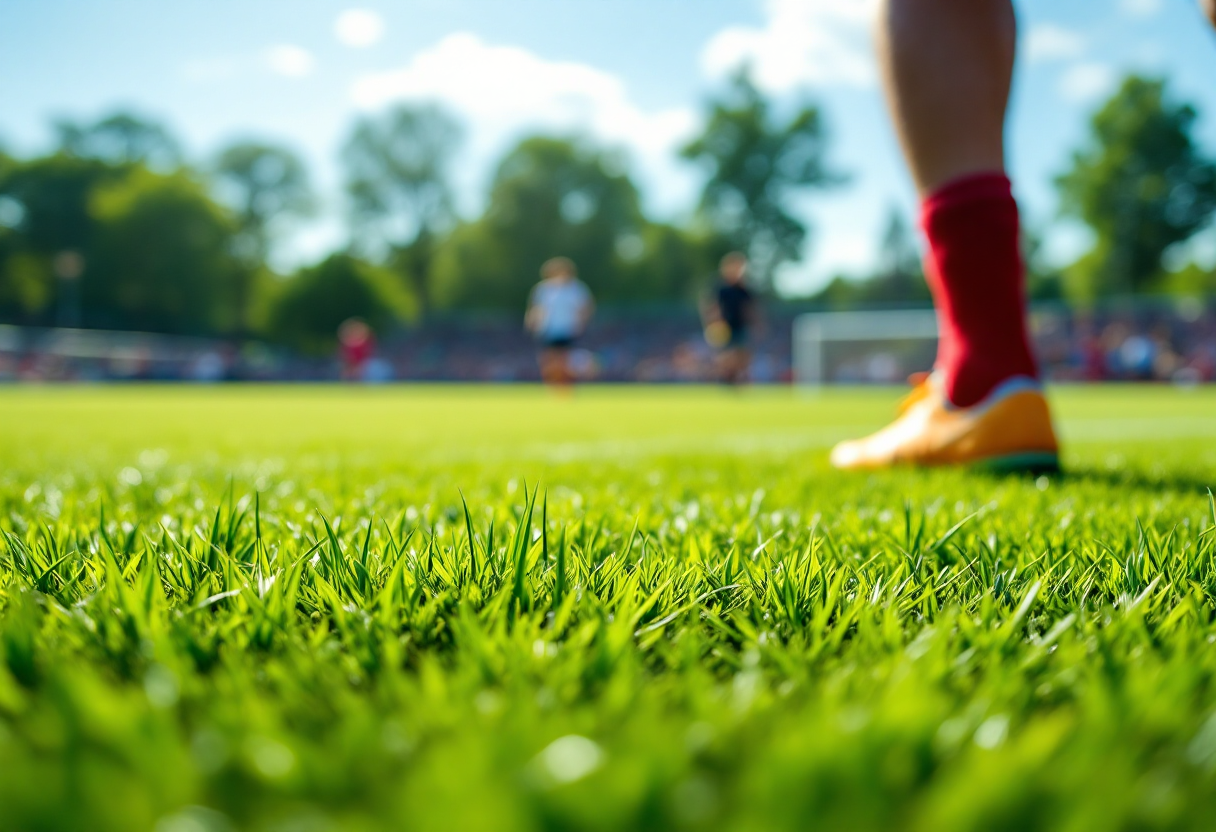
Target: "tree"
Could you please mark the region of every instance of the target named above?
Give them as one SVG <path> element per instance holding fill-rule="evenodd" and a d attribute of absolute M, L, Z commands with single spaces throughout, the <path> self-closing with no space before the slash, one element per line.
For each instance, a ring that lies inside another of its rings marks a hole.
<path fill-rule="evenodd" d="M 151 120 L 130 112 L 120 112 L 102 118 L 89 126 L 61 119 L 55 126 L 60 152 L 80 158 L 100 160 L 115 165 L 143 164 L 155 169 L 167 170 L 178 167 L 182 160 L 180 146 L 165 127 Z"/>
<path fill-rule="evenodd" d="M 625 237 L 618 241 L 616 252 L 618 264 L 608 290 L 602 294 L 605 300 L 644 302 L 696 301 L 697 293 L 716 270 L 718 262 L 730 248 L 716 237 L 662 223 L 646 223 L 639 235 Z"/>
<path fill-rule="evenodd" d="M 903 213 L 896 208 L 889 210 L 887 223 L 880 240 L 877 276 L 887 281 L 892 294 L 918 298 L 924 295 L 924 280 L 920 255 L 913 232 Z"/>
<path fill-rule="evenodd" d="M 41 317 L 49 308 L 53 300 L 55 291 L 53 278 L 48 261 L 21 249 L 17 236 L 7 229 L 0 228 L 0 320 L 28 324 L 42 323 Z"/>
<path fill-rule="evenodd" d="M 461 139 L 461 128 L 449 115 L 435 107 L 412 108 L 401 106 L 378 117 L 359 120 L 342 154 L 347 170 L 347 189 L 352 205 L 353 235 L 358 249 L 371 255 L 384 256 L 415 281 L 415 295 L 424 300 L 436 238 L 450 228 L 455 219 L 448 167 Z"/>
<path fill-rule="evenodd" d="M 1089 145 L 1073 155 L 1071 169 L 1056 180 L 1063 213 L 1084 220 L 1097 237 L 1093 248 L 1070 268 L 1068 277 L 1073 295 L 1087 298 L 1107 294 L 1140 292 L 1150 290 L 1162 280 L 1162 256 L 1170 246 L 1186 240 L 1207 223 L 1216 209 L 1216 165 L 1202 154 L 1191 136 L 1197 112 L 1188 104 L 1176 104 L 1167 99 L 1165 81 L 1131 76 L 1091 120 Z"/>
<path fill-rule="evenodd" d="M 0 194 L 13 203 L 22 217 L 20 231 L 24 246 L 35 252 L 49 256 L 64 250 L 86 250 L 91 243 L 94 221 L 90 213 L 90 198 L 97 188 L 119 180 L 125 175 L 123 171 L 102 161 L 58 154 L 16 163 L 0 180 Z"/>
<path fill-rule="evenodd" d="M 642 240 L 646 225 L 640 209 L 638 191 L 617 160 L 586 143 L 539 136 L 525 140 L 502 160 L 494 178 L 486 212 L 480 220 L 460 226 L 440 248 L 432 275 L 430 295 L 437 306 L 521 309 L 544 261 L 558 254 L 572 258 L 580 269 L 580 276 L 598 297 L 605 300 L 628 297 L 619 279 L 629 247 Z"/>
<path fill-rule="evenodd" d="M 120 180 L 100 187 L 90 199 L 90 212 L 96 226 L 86 272 L 81 279 L 81 293 L 86 325 L 189 334 L 235 333 L 242 327 L 250 272 L 231 252 L 237 224 L 227 211 L 210 199 L 202 183 L 183 172 L 163 176 L 138 166 Z"/>
<path fill-rule="evenodd" d="M 36 323 L 40 314 L 48 308 L 53 297 L 53 285 L 48 260 L 26 251 L 21 231 L 26 219 L 26 209 L 16 198 L 5 192 L 11 183 L 10 177 L 19 165 L 0 150 L 0 320 Z"/>
<path fill-rule="evenodd" d="M 214 167 L 222 195 L 228 197 L 236 209 L 240 232 L 238 243 L 240 253 L 252 263 L 261 264 L 267 257 L 273 232 L 286 221 L 306 215 L 312 208 L 312 195 L 305 166 L 289 149 L 257 142 L 243 141 L 229 146 L 219 154 Z"/>
<path fill-rule="evenodd" d="M 880 237 L 878 262 L 872 275 L 860 278 L 838 275 L 812 298 L 833 309 L 844 309 L 876 304 L 925 305 L 932 300 L 922 272 L 919 252 L 910 226 L 902 212 L 893 207 Z"/>
<path fill-rule="evenodd" d="M 360 317 L 375 329 L 381 330 L 415 318 L 418 312 L 418 302 L 402 286 L 396 275 L 348 254 L 334 254 L 315 266 L 302 269 L 296 275 L 273 290 L 266 322 L 267 332 L 279 341 L 313 353 L 322 354 L 334 350 L 338 327 L 347 318 Z"/>
<path fill-rule="evenodd" d="M 1185 296 L 1202 298 L 1216 296 L 1216 268 L 1205 268 L 1191 261 L 1178 271 L 1169 273 L 1165 278 L 1163 289 L 1169 294 L 1177 296 Z"/>
<path fill-rule="evenodd" d="M 1023 227 L 1022 234 L 1022 248 L 1025 267 L 1025 290 L 1027 298 L 1032 301 L 1059 301 L 1065 299 L 1065 277 L 1061 269 L 1049 261 L 1045 254 L 1045 248 L 1042 236 L 1033 230 Z"/>
<path fill-rule="evenodd" d="M 796 189 L 829 187 L 841 180 L 825 166 L 827 138 L 819 109 L 805 105 L 784 122 L 775 122 L 770 105 L 753 84 L 746 69 L 736 74 L 723 94 L 710 104 L 704 132 L 681 151 L 682 157 L 705 164 L 710 174 L 702 193 L 699 209 L 712 228 L 732 242 L 733 247 L 748 252 L 753 274 L 763 286 L 770 286 L 780 264 L 800 261 L 808 232 L 805 222 L 793 216 L 788 202 Z"/>
<path fill-rule="evenodd" d="M 48 313 L 57 294 L 71 288 L 54 280 L 53 261 L 67 252 L 83 255 L 87 270 L 97 226 L 90 212 L 90 200 L 100 186 L 120 180 L 125 173 L 105 162 L 58 154 L 26 161 L 8 161 L 0 172 L 0 223 L 0 283 L 0 313 L 7 319 L 29 324 L 50 324 L 52 320 Z"/>

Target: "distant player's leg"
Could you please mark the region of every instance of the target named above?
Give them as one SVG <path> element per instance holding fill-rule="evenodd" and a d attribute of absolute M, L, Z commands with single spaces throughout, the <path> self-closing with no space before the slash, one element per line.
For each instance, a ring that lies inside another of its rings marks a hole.
<path fill-rule="evenodd" d="M 730 346 L 720 352 L 717 358 L 719 377 L 721 383 L 732 386 L 742 385 L 746 380 L 746 372 L 749 362 L 749 356 L 745 348 Z"/>
<path fill-rule="evenodd" d="M 559 356 L 556 355 L 557 351 L 546 347 L 539 352 L 539 359 L 542 381 L 549 385 L 555 385 L 560 384 L 560 371 L 558 366 Z"/>
<path fill-rule="evenodd" d="M 546 384 L 559 388 L 569 387 L 573 380 L 569 365 L 570 351 L 566 346 L 549 346 L 541 352 L 541 363 L 542 377 Z"/>
<path fill-rule="evenodd" d="M 1004 125 L 1016 48 L 1016 21 L 1011 0 L 884 0 L 877 38 L 889 104 L 907 161 L 922 199 L 922 222 L 929 246 L 925 272 L 934 296 L 940 327 L 939 351 L 933 375 L 909 399 L 899 420 L 887 429 L 863 440 L 843 443 L 832 452 L 833 464 L 846 468 L 881 467 L 894 464 L 986 464 L 1014 468 L 1050 468 L 1056 464 L 1057 446 L 1027 336 L 1018 211 L 1004 167 Z"/>

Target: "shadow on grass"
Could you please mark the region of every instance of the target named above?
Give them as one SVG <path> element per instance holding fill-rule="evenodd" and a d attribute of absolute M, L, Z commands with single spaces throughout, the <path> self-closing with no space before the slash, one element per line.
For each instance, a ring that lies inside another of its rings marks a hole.
<path fill-rule="evenodd" d="M 1052 481 L 1061 485 L 1090 484 L 1116 489 L 1132 489 L 1157 492 L 1166 491 L 1207 496 L 1210 490 L 1216 493 L 1216 472 L 1205 474 L 1190 472 L 1166 472 L 1158 474 L 1132 469 L 1113 470 L 1094 466 L 1065 465 L 1061 470 L 1053 472 L 1035 471 L 998 472 L 988 471 L 983 474 L 995 481 L 1023 480 L 1033 481 L 1040 476 L 1046 476 Z"/>

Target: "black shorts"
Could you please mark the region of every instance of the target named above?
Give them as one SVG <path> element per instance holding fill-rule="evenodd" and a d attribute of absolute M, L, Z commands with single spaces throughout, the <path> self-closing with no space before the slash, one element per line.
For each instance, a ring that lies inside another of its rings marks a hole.
<path fill-rule="evenodd" d="M 574 346 L 576 339 L 573 335 L 564 337 L 544 337 L 539 340 L 539 346 L 543 349 L 569 349 Z"/>

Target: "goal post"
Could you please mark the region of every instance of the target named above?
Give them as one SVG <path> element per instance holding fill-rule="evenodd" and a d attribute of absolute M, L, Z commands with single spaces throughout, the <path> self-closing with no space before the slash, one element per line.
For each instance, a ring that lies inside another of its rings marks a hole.
<path fill-rule="evenodd" d="M 870 383 L 893 382 L 913 372 L 930 369 L 938 335 L 937 317 L 932 309 L 811 313 L 798 316 L 793 323 L 793 372 L 795 384 L 817 387 L 832 383 Z M 848 360 L 844 365 L 833 363 L 839 359 L 833 352 L 848 352 Z"/>

